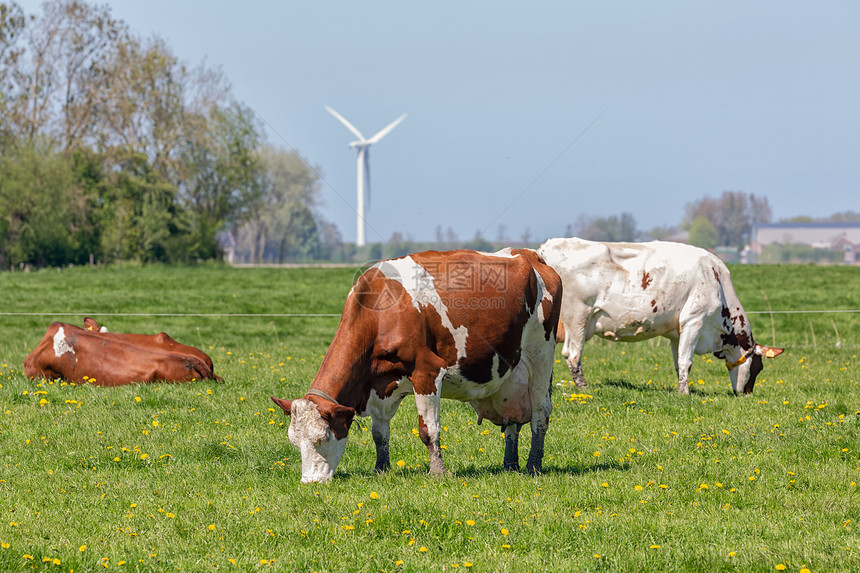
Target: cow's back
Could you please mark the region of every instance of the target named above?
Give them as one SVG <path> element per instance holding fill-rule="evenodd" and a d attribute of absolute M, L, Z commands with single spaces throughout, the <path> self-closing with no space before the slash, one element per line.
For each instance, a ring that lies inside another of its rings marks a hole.
<path fill-rule="evenodd" d="M 599 334 L 618 340 L 638 340 L 656 336 L 677 334 L 681 313 L 692 312 L 707 315 L 720 308 L 723 300 L 721 276 L 728 273 L 721 261 L 706 251 L 684 244 L 656 241 L 645 243 L 602 243 L 573 238 L 549 240 L 540 247 L 539 253 L 561 275 L 565 291 L 561 320 L 566 323 L 579 322 L 586 330 L 586 335 Z"/>

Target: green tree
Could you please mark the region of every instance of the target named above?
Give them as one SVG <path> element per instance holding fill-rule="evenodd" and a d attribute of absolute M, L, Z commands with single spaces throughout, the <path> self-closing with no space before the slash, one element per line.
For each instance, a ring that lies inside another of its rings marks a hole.
<path fill-rule="evenodd" d="M 188 243 L 187 216 L 175 201 L 176 189 L 159 175 L 142 154 L 129 154 L 121 163 L 122 169 L 108 175 L 100 186 L 100 229 L 101 249 L 107 261 L 132 260 L 143 262 L 188 262 L 187 248 Z"/>
<path fill-rule="evenodd" d="M 276 262 L 280 263 L 293 258 L 307 259 L 321 256 L 322 243 L 318 227 L 322 221 L 316 210 L 320 203 L 320 182 L 317 168 L 311 167 L 296 152 L 283 150 L 272 146 L 264 146 L 261 151 L 261 164 L 265 173 L 260 200 L 244 222 L 233 228 L 232 235 L 243 260 Z M 326 240 L 334 239 L 329 235 Z"/>
<path fill-rule="evenodd" d="M 692 223 L 689 230 L 689 244 L 706 249 L 713 249 L 719 245 L 719 235 L 717 230 L 708 218 L 699 215 Z"/>
<path fill-rule="evenodd" d="M 0 269 L 21 264 L 32 264 L 40 266 L 61 265 L 67 263 L 71 258 L 73 247 L 68 221 L 72 218 L 68 198 L 69 190 L 73 183 L 73 171 L 68 160 L 64 157 L 51 152 L 48 145 L 37 140 L 33 146 L 9 148 L 0 158 Z"/>
<path fill-rule="evenodd" d="M 199 259 L 221 258 L 221 251 L 218 241 L 218 233 L 246 221 L 258 208 L 264 189 L 264 174 L 259 153 L 262 131 L 252 109 L 235 102 L 225 108 L 213 108 L 204 128 L 194 133 L 192 138 L 185 142 L 183 152 L 184 177 L 179 189 L 179 197 L 189 214 L 191 233 L 190 255 Z"/>
<path fill-rule="evenodd" d="M 719 198 L 704 198 L 686 205 L 682 228 L 688 230 L 697 217 L 706 217 L 718 231 L 720 246 L 731 246 L 740 249 L 750 242 L 751 235 L 753 226 L 757 223 L 768 223 L 771 218 L 771 211 L 767 198 L 760 198 L 750 193 L 730 191 L 724 191 Z"/>

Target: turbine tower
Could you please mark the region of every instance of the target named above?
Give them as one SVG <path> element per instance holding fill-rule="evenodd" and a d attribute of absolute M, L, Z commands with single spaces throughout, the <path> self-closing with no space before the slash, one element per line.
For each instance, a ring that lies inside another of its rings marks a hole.
<path fill-rule="evenodd" d="M 370 138 L 365 138 L 357 128 L 332 108 L 326 105 L 325 109 L 343 124 L 358 139 L 350 143 L 348 147 L 357 149 L 357 228 L 356 245 L 360 247 L 366 245 L 365 226 L 365 190 L 369 204 L 370 190 L 369 147 L 379 141 L 399 124 L 406 116 L 405 113 Z"/>

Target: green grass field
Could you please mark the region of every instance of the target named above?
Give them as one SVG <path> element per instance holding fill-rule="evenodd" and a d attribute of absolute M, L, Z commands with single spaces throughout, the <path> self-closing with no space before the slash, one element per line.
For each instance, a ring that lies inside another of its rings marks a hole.
<path fill-rule="evenodd" d="M 860 567 L 860 396 L 857 355 L 860 350 L 860 313 L 830 311 L 860 309 L 860 268 L 800 266 L 732 267 L 734 282 L 759 342 L 786 347 L 784 355 L 768 361 L 752 396 L 734 397 L 724 365 L 712 357 L 696 357 L 691 377 L 691 396 L 678 396 L 668 341 L 624 345 L 592 340 L 586 347 L 584 368 L 591 385 L 586 394 L 577 393 L 562 360 L 556 363 L 552 414 L 542 476 L 503 472 L 503 439 L 495 425 L 478 425 L 469 405 L 443 402 L 444 456 L 452 475 L 436 479 L 426 474 L 428 455 L 418 436 L 414 401 L 406 399 L 392 425 L 392 471 L 376 476 L 369 419 L 358 419 L 333 483 L 300 485 L 300 457 L 287 438 L 287 421 L 268 396 L 300 397 L 309 386 L 337 325 L 338 316 L 356 272 L 352 269 L 237 269 L 203 266 L 191 268 L 79 269 L 0 274 L 0 514 L 0 571 L 405 571 L 428 570 L 517 571 L 858 571 Z M 24 359 L 54 319 L 80 324 L 87 313 L 117 332 L 168 333 L 211 354 L 223 382 L 139 385 L 108 389 L 29 380 L 22 375 Z M 520 455 L 527 456 L 530 432 L 524 427 Z"/>

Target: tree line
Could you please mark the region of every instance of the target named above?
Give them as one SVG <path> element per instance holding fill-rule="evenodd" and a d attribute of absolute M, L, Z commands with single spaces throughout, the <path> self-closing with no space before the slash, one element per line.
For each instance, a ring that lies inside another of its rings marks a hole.
<path fill-rule="evenodd" d="M 280 262 L 294 258 L 330 258 L 341 242 L 338 230 L 319 215 L 320 177 L 295 151 L 287 151 L 267 143 L 261 121 L 249 107 L 236 99 L 222 71 L 202 63 L 192 67 L 175 56 L 163 39 L 140 39 L 106 7 L 79 0 L 47 0 L 38 14 L 26 14 L 16 2 L 0 2 L 0 268 L 127 261 L 176 263 L 220 259 L 224 244 L 252 259 Z"/>

